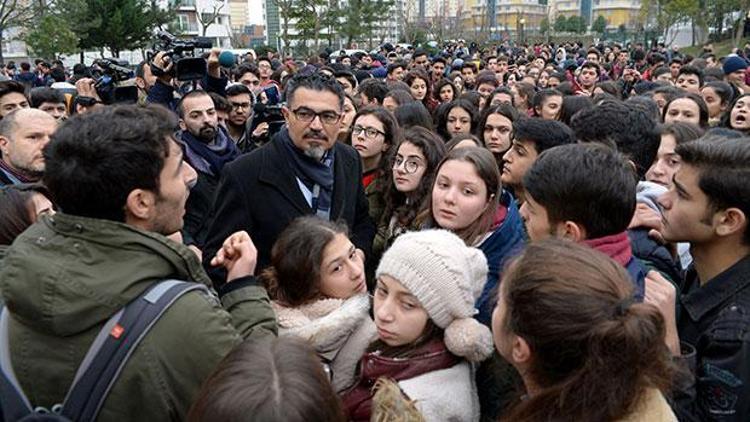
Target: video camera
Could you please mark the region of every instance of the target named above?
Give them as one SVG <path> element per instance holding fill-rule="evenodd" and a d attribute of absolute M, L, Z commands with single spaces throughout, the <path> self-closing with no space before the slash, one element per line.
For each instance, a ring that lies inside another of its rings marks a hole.
<path fill-rule="evenodd" d="M 284 125 L 285 121 L 282 111 L 281 95 L 276 85 L 270 85 L 259 92 L 256 96 L 257 100 L 253 108 L 253 119 L 251 125 L 251 131 L 254 131 L 259 124 L 264 122 L 268 124 L 268 130 L 267 135 L 260 138 L 256 138 L 255 142 L 259 144 L 264 144 L 274 136 Z M 265 104 L 260 100 L 263 94 L 266 98 Z"/>
<path fill-rule="evenodd" d="M 92 76 L 94 76 L 96 81 L 94 86 L 100 98 L 104 104 L 125 103 L 133 103 L 137 102 L 138 96 L 138 91 L 136 86 L 117 86 L 123 81 L 130 79 L 134 77 L 134 72 L 128 67 L 129 63 L 125 60 L 121 60 L 114 58 L 103 58 L 94 61 L 94 65 L 100 67 L 100 71 L 92 70 Z"/>
<path fill-rule="evenodd" d="M 213 46 L 210 38 L 198 37 L 188 40 L 177 39 L 174 35 L 166 31 L 161 31 L 157 34 L 159 41 L 154 46 L 153 51 L 148 53 L 148 59 L 150 63 L 158 52 L 164 52 L 170 59 L 174 65 L 170 73 L 180 81 L 192 81 L 199 80 L 205 77 L 207 73 L 207 61 L 201 57 L 195 57 L 195 49 L 209 49 Z M 153 74 L 158 77 L 164 74 L 162 70 L 156 67 L 151 63 L 151 69 Z"/>

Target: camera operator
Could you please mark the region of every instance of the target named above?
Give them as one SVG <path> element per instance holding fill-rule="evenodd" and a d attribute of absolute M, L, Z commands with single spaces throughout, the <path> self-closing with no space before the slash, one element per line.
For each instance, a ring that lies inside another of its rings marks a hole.
<path fill-rule="evenodd" d="M 151 68 L 156 77 L 156 82 L 148 91 L 147 102 L 162 104 L 173 110 L 176 110 L 176 105 L 174 77 L 172 71 L 175 65 L 166 51 L 160 51 L 155 55 L 151 64 Z M 215 92 L 222 96 L 226 96 L 225 89 L 227 82 L 227 78 L 222 76 L 219 61 L 219 55 L 221 50 L 214 47 L 211 51 L 207 60 L 207 73 L 199 85 L 206 91 Z"/>
<path fill-rule="evenodd" d="M 85 78 L 78 79 L 75 84 L 77 95 L 73 102 L 71 114 L 82 114 L 96 109 L 103 106 L 103 103 L 95 87 L 97 81 L 92 78 L 84 77 Z"/>
<path fill-rule="evenodd" d="M 138 89 L 138 105 L 146 105 L 147 101 L 148 93 L 155 83 L 157 79 L 151 71 L 150 64 L 148 61 L 143 61 L 136 66 L 135 79 L 135 84 Z"/>

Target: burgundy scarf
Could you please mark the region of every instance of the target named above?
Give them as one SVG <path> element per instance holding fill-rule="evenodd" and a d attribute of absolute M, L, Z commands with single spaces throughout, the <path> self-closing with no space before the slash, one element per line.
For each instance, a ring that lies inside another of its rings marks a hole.
<path fill-rule="evenodd" d="M 583 240 L 583 243 L 596 250 L 600 251 L 614 260 L 624 267 L 626 267 L 632 258 L 632 251 L 629 236 L 628 238 L 627 232 L 623 231 L 621 233 L 594 239 Z"/>
<path fill-rule="evenodd" d="M 449 368 L 459 363 L 460 359 L 447 350 L 442 339 L 435 339 L 422 346 L 414 357 L 406 358 L 390 358 L 381 356 L 375 353 L 366 353 L 360 363 L 360 375 L 354 387 L 342 395 L 342 397 L 350 421 L 369 421 L 372 407 L 372 400 L 374 393 L 371 389 L 379 378 L 384 377 L 397 381 L 410 379 L 429 372 Z"/>
<path fill-rule="evenodd" d="M 4 160 L 0 159 L 0 168 L 5 172 L 9 174 L 14 178 L 16 178 L 19 182 L 24 183 L 32 183 L 38 181 L 30 178 L 29 177 L 18 172 L 12 169 L 6 164 Z"/>

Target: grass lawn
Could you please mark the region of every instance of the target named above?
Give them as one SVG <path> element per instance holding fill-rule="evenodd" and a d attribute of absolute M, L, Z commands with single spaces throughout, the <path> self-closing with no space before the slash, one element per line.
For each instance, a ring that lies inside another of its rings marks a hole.
<path fill-rule="evenodd" d="M 720 58 L 721 57 L 730 54 L 734 44 L 733 40 L 724 40 L 726 41 L 717 42 L 713 43 L 714 51 L 715 55 Z M 679 50 L 685 54 L 689 54 L 695 57 L 699 57 L 702 51 L 702 46 L 692 46 L 683 48 Z M 744 43 L 750 42 L 750 39 L 745 38 L 740 41 L 739 47 L 741 48 L 746 44 Z"/>

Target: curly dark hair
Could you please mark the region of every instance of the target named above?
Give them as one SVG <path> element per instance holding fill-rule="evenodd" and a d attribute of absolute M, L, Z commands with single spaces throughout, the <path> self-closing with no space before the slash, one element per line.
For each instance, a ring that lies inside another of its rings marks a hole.
<path fill-rule="evenodd" d="M 177 123 L 176 116 L 163 107 L 155 105 L 144 107 L 129 105 L 104 108 L 95 112 L 77 115 L 58 128 L 44 151 L 45 167 L 43 181 L 50 192 L 52 200 L 68 214 L 125 222 L 125 205 L 127 197 L 135 188 L 159 192 L 161 175 Z"/>

